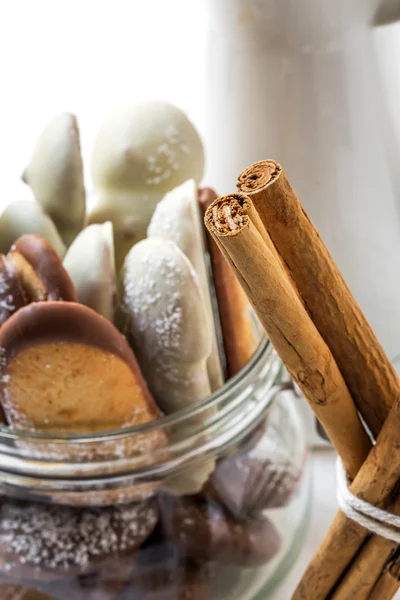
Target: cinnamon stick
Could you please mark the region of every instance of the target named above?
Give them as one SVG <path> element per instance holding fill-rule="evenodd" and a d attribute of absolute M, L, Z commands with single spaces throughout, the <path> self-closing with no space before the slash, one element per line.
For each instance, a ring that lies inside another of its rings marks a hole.
<path fill-rule="evenodd" d="M 298 384 L 326 431 L 352 476 L 359 470 L 371 446 L 343 378 L 332 355 L 303 306 L 286 273 L 269 247 L 266 231 L 263 237 L 249 217 L 253 209 L 250 199 L 241 193 L 215 200 L 206 211 L 205 224 L 227 259 L 234 271 L 254 308 L 270 340 L 289 372 Z"/>
<path fill-rule="evenodd" d="M 347 518 L 342 512 L 338 512 L 323 541 L 306 571 L 291 600 L 325 600 L 332 591 L 368 536 L 368 531 L 357 523 Z M 398 440 L 398 433 L 400 429 L 400 400 L 396 400 L 382 429 L 376 444 L 369 454 L 351 486 L 351 491 L 355 495 L 380 508 L 386 508 L 399 481 L 400 447 Z M 347 592 L 347 598 L 352 598 L 352 593 Z"/>
<path fill-rule="evenodd" d="M 368 600 L 372 591 L 375 587 L 377 582 L 380 578 L 387 562 L 387 548 L 390 547 L 390 553 L 393 553 L 397 545 L 395 543 L 378 536 L 373 536 L 363 547 L 338 587 L 331 596 L 329 600 L 347 600 L 350 598 L 353 600 Z M 394 585 L 386 578 L 386 583 L 381 585 L 389 586 L 389 594 Z M 386 594 L 381 596 L 381 600 L 391 598 Z"/>
<path fill-rule="evenodd" d="M 393 597 L 396 593 L 399 587 L 400 583 L 395 579 L 387 572 L 378 580 L 374 588 L 371 593 L 368 597 L 368 600 L 380 600 L 389 599 Z"/>
<path fill-rule="evenodd" d="M 332 596 L 332 600 L 343 600 L 349 597 L 353 600 L 362 600 L 370 598 L 370 594 L 376 586 L 378 581 L 382 579 L 379 588 L 382 591 L 387 589 L 386 595 L 382 595 L 382 598 L 391 598 L 390 593 L 394 586 L 393 581 L 393 577 L 398 577 L 398 564 L 396 561 L 392 566 L 389 572 L 385 570 L 397 547 L 396 543 L 373 534 L 366 542 L 341 581 L 339 587 Z M 392 501 L 387 509 L 390 513 L 400 515 L 400 499 L 398 499 Z M 400 586 L 400 582 L 396 581 L 397 585 L 396 589 Z"/>
<path fill-rule="evenodd" d="M 240 371 L 254 353 L 256 342 L 251 319 L 249 302 L 234 273 L 210 234 L 206 231 L 206 239 L 211 261 L 215 290 L 218 306 L 225 354 L 227 365 L 227 372 L 229 379 Z M 217 198 L 217 194 L 210 188 L 204 188 L 198 191 L 199 202 L 203 217 L 210 204 Z"/>
<path fill-rule="evenodd" d="M 346 284 L 340 272 L 311 221 L 302 207 L 281 166 L 272 160 L 265 160 L 250 166 L 239 177 L 237 184 L 239 190 L 250 196 L 272 241 L 294 281 L 309 313 L 318 330 L 330 349 L 354 400 L 374 436 L 378 434 L 393 403 L 400 394 L 399 378 Z"/>

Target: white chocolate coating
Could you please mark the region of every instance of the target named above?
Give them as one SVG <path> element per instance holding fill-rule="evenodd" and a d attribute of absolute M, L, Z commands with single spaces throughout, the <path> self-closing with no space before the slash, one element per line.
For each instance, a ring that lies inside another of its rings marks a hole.
<path fill-rule="evenodd" d="M 113 228 L 110 222 L 99 225 L 93 224 L 84 229 L 77 237 L 68 250 L 63 262 L 64 267 L 70 276 L 77 292 L 79 302 L 91 308 L 112 322 L 114 321 L 116 306 L 116 276 L 113 237 Z"/>
<path fill-rule="evenodd" d="M 202 220 L 199 205 L 196 184 L 194 180 L 189 180 L 167 194 L 160 202 L 156 208 L 148 229 L 148 237 L 158 237 L 175 242 L 190 261 L 197 273 L 205 300 L 208 316 L 207 323 L 212 341 L 212 350 L 207 362 L 207 367 L 210 380 L 211 390 L 214 391 L 222 386 L 223 378 L 216 333 L 205 258 L 205 247 Z"/>
<path fill-rule="evenodd" d="M 93 144 L 91 166 L 92 176 L 98 200 L 89 216 L 89 223 L 100 223 L 109 220 L 113 223 L 115 242 L 117 270 L 121 267 L 126 256 L 132 245 L 145 238 L 147 228 L 156 205 L 165 193 L 190 178 L 200 181 L 204 171 L 204 149 L 198 132 L 182 110 L 172 104 L 162 101 L 146 101 L 126 106 L 111 114 L 104 123 Z"/>
<path fill-rule="evenodd" d="M 126 106 L 111 114 L 104 123 L 94 143 L 91 164 L 93 182 L 97 189 L 113 189 L 148 190 L 152 187 L 162 197 L 166 192 L 190 178 L 200 181 L 203 175 L 204 165 L 204 152 L 202 142 L 196 129 L 181 109 L 167 102 L 154 100 L 142 102 Z"/>
<path fill-rule="evenodd" d="M 124 309 L 128 321 L 129 337 L 149 387 L 161 409 L 168 414 L 184 408 L 208 396 L 210 391 L 206 362 L 211 350 L 211 340 L 209 328 L 205 326 L 208 319 L 206 304 L 196 275 L 189 261 L 174 243 L 157 238 L 152 238 L 142 241 L 131 249 L 125 261 L 123 277 Z"/>
<path fill-rule="evenodd" d="M 0 252 L 6 255 L 17 239 L 26 234 L 35 234 L 45 239 L 53 248 L 61 259 L 64 257 L 66 250 L 65 246 L 53 222 L 49 216 L 45 214 L 40 205 L 36 202 L 23 200 L 19 201 L 15 201 L 6 207 L 0 218 Z"/>
<path fill-rule="evenodd" d="M 85 195 L 82 159 L 80 149 L 79 131 L 75 115 L 63 113 L 54 117 L 47 125 L 39 137 L 34 148 L 30 163 L 23 175 L 23 179 L 31 188 L 36 199 L 46 212 L 54 221 L 65 243 L 69 245 L 82 228 L 85 216 Z"/>

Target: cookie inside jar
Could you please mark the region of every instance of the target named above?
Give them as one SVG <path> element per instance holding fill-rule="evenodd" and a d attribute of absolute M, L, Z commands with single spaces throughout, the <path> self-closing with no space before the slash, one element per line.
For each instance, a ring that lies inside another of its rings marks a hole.
<path fill-rule="evenodd" d="M 36 196 L 38 221 L 21 220 L 19 211 L 7 210 L 7 224 L 20 234 L 0 256 L 0 355 L 0 502 L 0 580 L 14 600 L 125 600 L 129 598 L 177 600 L 252 598 L 284 562 L 303 523 L 307 500 L 305 445 L 291 399 L 274 400 L 282 375 L 281 364 L 260 330 L 246 296 L 215 242 L 207 235 L 202 216 L 218 195 L 210 188 L 199 188 L 203 167 L 200 160 L 184 160 L 167 186 L 169 159 L 160 154 L 160 143 L 169 144 L 177 158 L 182 145 L 202 158 L 201 139 L 177 106 L 148 104 L 107 120 L 94 145 L 92 164 L 98 204 L 82 219 L 81 168 L 77 119 L 53 122 L 35 149 L 27 180 Z M 37 180 L 37 165 L 47 169 L 49 154 L 45 141 L 58 135 L 70 159 L 52 174 L 64 182 L 65 192 L 59 199 Z M 137 149 L 135 111 L 153 127 L 169 118 L 171 127 L 144 137 L 139 153 L 129 155 L 131 172 L 117 152 L 122 128 L 133 138 L 126 145 Z M 43 234 L 52 229 L 62 241 L 63 251 Z M 68 168 L 75 182 L 68 197 Z M 47 228 L 37 231 L 43 220 Z"/>

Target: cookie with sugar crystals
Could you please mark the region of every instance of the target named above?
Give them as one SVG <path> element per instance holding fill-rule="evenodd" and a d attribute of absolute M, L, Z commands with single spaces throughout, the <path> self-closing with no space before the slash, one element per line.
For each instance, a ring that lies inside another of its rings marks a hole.
<path fill-rule="evenodd" d="M 131 349 L 125 339 L 111 323 L 87 307 L 71 302 L 37 302 L 22 308 L 0 328 L 0 346 L 2 353 L 0 364 L 0 403 L 9 422 L 13 427 L 68 433 L 103 431 L 131 425 L 139 425 L 159 418 L 161 414 L 154 402 Z"/>
<path fill-rule="evenodd" d="M 217 318 L 213 311 L 211 293 L 205 257 L 204 227 L 202 221 L 198 200 L 197 186 L 194 180 L 189 180 L 166 194 L 156 207 L 148 229 L 148 237 L 158 237 L 175 242 L 190 261 L 197 275 L 202 292 L 207 313 L 207 320 L 203 325 L 209 329 L 212 344 L 211 351 L 207 361 L 207 366 L 212 392 L 220 388 L 223 383 L 223 376 L 217 334 Z"/>
<path fill-rule="evenodd" d="M 28 234 L 19 238 L 12 247 L 7 257 L 14 267 L 20 279 L 25 292 L 30 302 L 35 302 L 45 300 L 53 301 L 60 300 L 76 302 L 77 296 L 72 282 L 56 252 L 48 242 L 39 236 Z"/>
<path fill-rule="evenodd" d="M 134 504 L 105 508 L 75 508 L 37 503 L 27 503 L 9 500 L 2 503 L 0 507 L 0 567 L 2 572 L 7 572 L 15 579 L 22 581 L 62 581 L 72 577 L 97 573 L 100 567 L 106 570 L 118 561 L 125 565 L 125 558 L 129 558 L 133 567 L 133 558 L 144 541 L 149 537 L 158 520 L 158 510 L 154 500 Z"/>
<path fill-rule="evenodd" d="M 189 260 L 174 243 L 155 237 L 141 241 L 131 249 L 124 263 L 122 300 L 128 335 L 146 379 L 159 406 L 167 414 L 183 409 L 207 397 L 211 391 L 207 369 L 207 360 L 211 351 L 211 341 L 206 304 L 198 279 Z"/>

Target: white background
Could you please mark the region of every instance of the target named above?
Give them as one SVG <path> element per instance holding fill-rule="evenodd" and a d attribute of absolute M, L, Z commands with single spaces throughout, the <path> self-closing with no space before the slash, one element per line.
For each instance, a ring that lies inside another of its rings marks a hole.
<path fill-rule="evenodd" d="M 204 128 L 204 104 L 206 21 L 206 0 L 0 0 L 0 209 L 13 200 L 30 196 L 29 188 L 20 182 L 20 176 L 28 162 L 34 142 L 47 121 L 58 112 L 69 111 L 77 115 L 80 123 L 87 184 L 91 188 L 88 166 L 92 139 L 105 116 L 120 105 L 141 98 L 162 98 L 177 103 L 189 114 L 202 132 Z M 400 95 L 400 27 L 394 26 L 376 32 L 378 51 L 386 56 L 382 64 L 394 125 L 400 133 L 400 112 L 398 108 Z"/>

